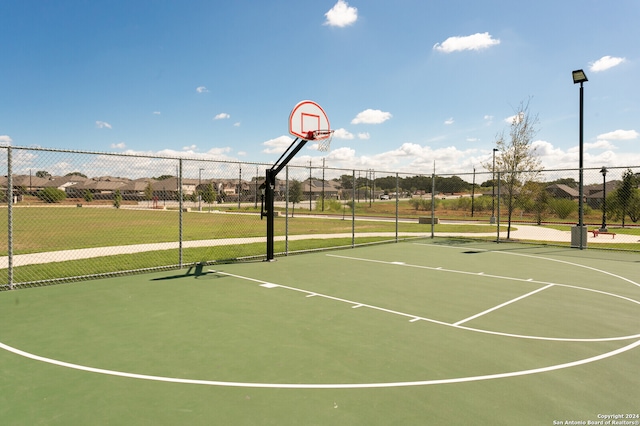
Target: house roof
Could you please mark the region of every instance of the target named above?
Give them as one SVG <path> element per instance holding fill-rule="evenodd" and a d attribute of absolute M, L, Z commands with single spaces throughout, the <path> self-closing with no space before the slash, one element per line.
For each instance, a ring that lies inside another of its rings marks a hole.
<path fill-rule="evenodd" d="M 565 193 L 568 195 L 575 197 L 579 197 L 579 191 L 576 189 L 569 186 L 565 184 L 553 184 L 546 187 L 547 190 L 553 190 L 554 192 L 558 192 L 560 191 Z"/>

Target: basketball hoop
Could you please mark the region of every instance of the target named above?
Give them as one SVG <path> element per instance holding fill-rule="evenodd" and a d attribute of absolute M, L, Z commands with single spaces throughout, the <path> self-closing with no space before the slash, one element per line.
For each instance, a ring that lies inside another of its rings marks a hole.
<path fill-rule="evenodd" d="M 334 130 L 314 130 L 316 131 L 311 131 L 307 133 L 308 140 L 312 140 L 317 142 L 318 146 L 318 151 L 325 152 L 329 151 L 334 132 Z"/>

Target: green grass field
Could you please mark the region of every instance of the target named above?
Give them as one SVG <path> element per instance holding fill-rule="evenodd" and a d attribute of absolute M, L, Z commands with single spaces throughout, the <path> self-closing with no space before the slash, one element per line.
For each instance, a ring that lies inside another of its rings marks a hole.
<path fill-rule="evenodd" d="M 14 254 L 84 248 L 176 241 L 179 234 L 179 211 L 164 211 L 135 210 L 104 208 L 83 208 L 40 207 L 36 208 L 16 208 L 14 214 Z M 183 215 L 183 239 L 187 241 L 204 239 L 245 238 L 264 236 L 266 224 L 258 215 L 224 214 L 188 212 Z M 352 230 L 352 220 L 324 220 L 311 217 L 300 216 L 289 219 L 289 235 L 348 233 Z M 357 233 L 374 232 L 395 232 L 395 222 L 356 221 L 355 228 Z M 473 225 L 452 224 L 448 225 L 437 225 L 436 229 L 441 232 L 486 232 L 486 230 Z M 420 224 L 400 222 L 399 232 L 427 232 L 431 227 Z M 276 235 L 283 235 L 285 231 L 285 218 L 279 217 L 275 221 Z M 0 229 L 7 229 L 7 215 L 0 215 Z M 6 255 L 6 240 L 0 240 L 0 255 Z"/>
<path fill-rule="evenodd" d="M 239 424 L 298 425 L 551 424 L 555 421 L 597 421 L 598 414 L 637 413 L 639 400 L 640 290 L 637 254 L 573 250 L 554 247 L 488 244 L 438 239 L 292 256 L 269 262 L 217 265 L 199 272 L 171 271 L 0 293 L 0 340 L 4 350 L 0 350 L 0 417 L 4 424 Z"/>

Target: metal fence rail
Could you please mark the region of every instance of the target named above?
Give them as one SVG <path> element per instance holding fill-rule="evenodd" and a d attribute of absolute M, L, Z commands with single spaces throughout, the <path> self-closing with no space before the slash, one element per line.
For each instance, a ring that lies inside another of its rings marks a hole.
<path fill-rule="evenodd" d="M 265 257 L 266 227 L 261 218 L 261 187 L 268 164 L 170 157 L 5 146 L 0 149 L 0 161 L 4 168 L 0 181 L 2 202 L 8 213 L 0 216 L 0 259 L 0 290 L 135 272 Z M 535 173 L 535 179 L 506 180 L 509 172 L 488 170 L 454 175 L 402 173 L 391 171 L 328 168 L 323 162 L 287 166 L 277 177 L 274 200 L 280 215 L 276 227 L 276 255 L 309 250 L 354 246 L 361 243 L 394 241 L 411 236 L 449 235 L 443 222 L 454 221 L 487 226 L 476 232 L 464 234 L 465 238 L 480 238 L 498 241 L 532 241 L 575 246 L 571 230 L 578 218 L 578 170 L 543 170 Z M 609 247 L 628 250 L 640 250 L 640 230 L 635 226 L 640 219 L 639 166 L 607 169 L 584 169 L 584 212 L 586 237 L 581 247 Z M 369 232 L 372 219 L 385 224 L 384 231 Z M 316 226 L 320 219 L 326 225 Z"/>

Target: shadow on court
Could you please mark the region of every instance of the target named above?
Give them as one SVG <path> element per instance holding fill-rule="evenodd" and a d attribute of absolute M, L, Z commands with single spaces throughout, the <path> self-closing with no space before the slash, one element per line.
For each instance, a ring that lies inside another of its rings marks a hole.
<path fill-rule="evenodd" d="M 211 270 L 207 271 L 203 269 L 208 265 L 205 263 L 196 263 L 191 265 L 186 272 L 174 275 L 163 277 L 155 278 L 151 281 L 159 281 L 166 280 L 179 279 L 189 277 L 193 277 L 197 279 L 204 277 L 208 279 L 214 278 L 215 279 L 220 278 L 224 278 L 224 275 L 217 274 L 217 271 Z"/>

